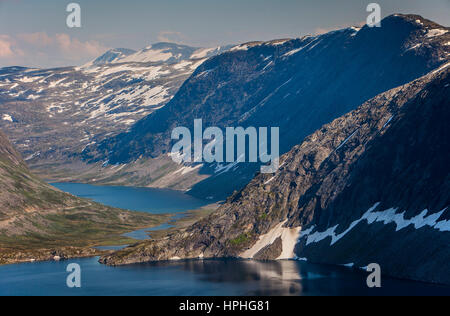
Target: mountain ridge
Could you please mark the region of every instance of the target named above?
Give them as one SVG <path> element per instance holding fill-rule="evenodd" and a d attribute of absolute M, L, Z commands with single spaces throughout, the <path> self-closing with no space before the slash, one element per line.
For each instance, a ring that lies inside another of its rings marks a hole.
<path fill-rule="evenodd" d="M 280 126 L 281 153 L 285 152 L 322 125 L 351 110 L 378 94 L 411 81 L 444 64 L 448 60 L 449 48 L 446 43 L 450 38 L 448 29 L 416 15 L 397 15 L 383 19 L 382 28 L 349 28 L 313 37 L 307 36 L 300 39 L 241 44 L 224 53 L 209 59 L 195 71 L 166 106 L 139 121 L 123 133 L 87 147 L 82 154 L 83 159 L 90 162 L 107 161 L 111 164 L 123 165 L 142 159 L 159 159 L 169 153 L 171 144 L 170 131 L 177 126 L 185 126 L 191 129 L 195 119 L 203 119 L 204 126 L 217 126 L 221 128 L 229 126 Z M 188 188 L 183 184 L 178 186 L 177 181 L 184 182 L 183 178 L 178 179 L 171 174 L 166 175 L 168 184 L 178 189 L 190 190 L 190 194 L 200 197 L 223 198 L 246 185 L 257 171 L 259 165 L 251 164 L 230 167 L 228 172 L 216 172 L 228 167 L 218 164 L 202 165 L 195 174 L 198 183 Z M 149 174 L 145 174 L 146 180 L 139 175 L 140 183 L 152 187 L 154 180 Z M 218 186 L 224 191 L 222 195 L 217 195 Z M 436 34 L 436 28 L 446 32 Z M 194 172 L 185 176 L 193 179 Z M 326 78 L 333 78 L 332 85 Z M 189 165 L 187 167 L 194 168 L 199 166 Z"/>

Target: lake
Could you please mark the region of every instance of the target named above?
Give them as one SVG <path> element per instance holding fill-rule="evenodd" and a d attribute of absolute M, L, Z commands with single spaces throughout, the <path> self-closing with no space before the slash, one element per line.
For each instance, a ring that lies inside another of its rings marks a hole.
<path fill-rule="evenodd" d="M 382 289 L 370 289 L 365 285 L 368 273 L 343 267 L 320 265 L 297 261 L 264 262 L 241 260 L 194 260 L 132 265 L 123 267 L 110 267 L 98 264 L 98 257 L 57 262 L 40 262 L 0 266 L 0 295 L 118 295 L 152 295 L 187 296 L 292 295 L 422 295 L 450 295 L 450 288 L 440 286 L 387 278 L 382 279 Z M 208 204 L 208 202 L 196 199 L 179 192 L 166 190 L 114 187 L 101 187 L 78 184 L 54 184 L 58 189 L 112 206 L 150 213 L 181 213 Z M 66 268 L 69 263 L 78 263 L 81 267 L 81 277 L 82 287 L 78 289 L 69 289 L 66 285 L 67 272 Z M 134 237 L 147 237 L 145 231 L 134 232 Z M 153 229 L 161 229 L 168 228 L 166 224 Z"/>
<path fill-rule="evenodd" d="M 366 273 L 353 271 L 347 268 L 312 264 L 297 261 L 263 262 L 236 260 L 198 260 L 135 265 L 115 268 L 97 264 L 98 257 L 58 262 L 45 262 L 0 266 L 0 295 L 65 295 L 70 296 L 80 295 L 107 296 L 126 295 L 210 296 L 309 295 L 437 295 L 450 295 L 450 289 L 443 287 L 413 282 L 384 278 L 382 289 L 369 289 L 366 285 Z M 69 263 L 78 263 L 81 268 L 81 289 L 71 289 L 66 286 L 67 273 L 66 268 Z"/>
<path fill-rule="evenodd" d="M 61 190 L 83 198 L 90 199 L 105 205 L 130 210 L 155 214 L 180 213 L 196 209 L 211 203 L 212 202 L 198 199 L 179 191 L 161 189 L 143 188 L 112 186 L 96 186 L 87 184 L 69 183 L 52 183 L 53 186 Z"/>
<path fill-rule="evenodd" d="M 102 204 L 110 206 L 129 210 L 154 214 L 177 214 L 171 220 L 176 220 L 183 216 L 184 212 L 197 209 L 210 203 L 209 201 L 198 199 L 179 191 L 163 189 L 144 188 L 115 186 L 96 186 L 87 184 L 71 183 L 50 183 L 60 190 L 82 198 L 89 199 Z M 149 232 L 168 229 L 173 226 L 167 223 L 154 228 L 137 230 L 136 231 L 124 234 L 124 236 L 138 240 L 145 240 L 150 238 Z M 96 247 L 101 250 L 120 250 L 126 246 L 104 246 L 106 247 Z"/>

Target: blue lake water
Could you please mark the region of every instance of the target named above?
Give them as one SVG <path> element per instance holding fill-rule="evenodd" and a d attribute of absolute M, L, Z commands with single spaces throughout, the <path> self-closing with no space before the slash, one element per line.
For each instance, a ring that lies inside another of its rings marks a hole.
<path fill-rule="evenodd" d="M 175 220 L 183 216 L 186 211 L 197 209 L 210 203 L 208 201 L 195 198 L 179 191 L 160 189 L 113 186 L 96 186 L 87 184 L 71 183 L 52 183 L 52 185 L 62 191 L 106 205 L 119 208 L 135 211 L 156 214 L 176 214 L 172 220 Z M 150 232 L 155 231 L 168 229 L 174 227 L 168 223 L 156 227 L 143 229 L 124 234 L 124 236 L 138 240 L 146 240 L 151 237 Z M 112 246 L 96 247 L 101 250 L 120 250 L 126 246 L 120 246 Z"/>
<path fill-rule="evenodd" d="M 366 273 L 353 271 L 345 268 L 311 264 L 295 261 L 265 262 L 230 260 L 168 262 L 152 264 L 144 264 L 121 267 L 108 267 L 97 263 L 98 258 L 93 258 L 56 262 L 47 262 L 0 266 L 0 295 L 74 295 L 92 295 L 96 296 L 135 295 L 204 296 L 217 295 L 222 296 L 245 295 L 401 295 L 450 295 L 450 288 L 413 282 L 383 278 L 382 289 L 369 289 L 366 285 Z M 71 289 L 66 286 L 67 273 L 66 268 L 69 263 L 78 263 L 81 268 L 81 288 Z"/>
<path fill-rule="evenodd" d="M 450 295 L 450 288 L 440 286 L 387 278 L 382 279 L 382 289 L 369 289 L 366 285 L 367 273 L 342 267 L 319 265 L 296 261 L 266 262 L 239 260 L 196 260 L 133 265 L 122 267 L 110 267 L 99 264 L 98 257 L 57 262 L 40 262 L 0 266 L 0 295 L 95 295 L 158 295 L 195 296 L 270 295 Z M 55 186 L 64 191 L 113 206 L 139 211 L 155 213 L 180 213 L 207 204 L 207 202 L 195 199 L 179 192 L 163 190 L 110 187 L 100 187 L 76 184 L 56 184 Z M 67 273 L 66 268 L 69 263 L 78 263 L 81 267 L 81 279 L 82 287 L 78 289 L 71 289 L 66 286 Z M 147 230 L 132 233 L 136 237 L 148 238 Z M 153 229 L 167 229 L 167 224 Z"/>
<path fill-rule="evenodd" d="M 71 183 L 52 183 L 52 185 L 61 190 L 83 198 L 90 199 L 109 206 L 130 210 L 155 214 L 180 213 L 199 208 L 211 203 L 207 201 L 198 199 L 178 191 L 170 190 L 146 188 L 125 187 L 113 186 L 97 186 L 85 184 Z"/>
<path fill-rule="evenodd" d="M 149 229 L 145 229 L 139 230 L 132 232 L 124 234 L 124 236 L 131 238 L 133 238 L 139 240 L 145 240 L 149 239 L 150 236 L 151 238 L 151 232 L 154 231 L 165 230 L 170 228 L 174 226 L 173 225 L 167 224 L 163 224 L 159 226 Z"/>

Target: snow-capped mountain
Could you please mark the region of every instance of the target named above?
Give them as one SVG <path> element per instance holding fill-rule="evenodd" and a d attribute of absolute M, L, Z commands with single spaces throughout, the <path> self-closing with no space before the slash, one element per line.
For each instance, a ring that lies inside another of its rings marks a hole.
<path fill-rule="evenodd" d="M 143 166 L 138 170 L 129 170 L 126 166 L 117 174 L 104 173 L 98 178 L 107 183 L 109 178 L 131 178 L 146 186 L 159 186 L 163 185 L 185 190 L 191 189 L 191 194 L 203 197 L 223 198 L 246 185 L 260 168 L 258 164 L 214 164 L 179 166 L 178 170 L 168 169 L 160 162 L 171 150 L 171 131 L 178 126 L 192 127 L 195 119 L 202 119 L 204 127 L 217 126 L 223 129 L 229 126 L 280 127 L 281 153 L 286 152 L 319 127 L 348 112 L 378 94 L 411 81 L 450 61 L 450 36 L 449 29 L 416 15 L 395 15 L 382 20 L 382 28 L 349 28 L 317 36 L 262 42 L 253 42 L 237 46 L 224 53 L 211 58 L 198 67 L 167 106 L 132 125 L 128 131 L 86 148 L 82 157 L 93 162 L 108 162 L 114 165 L 124 165 L 145 159 L 156 160 L 156 164 L 165 168 L 166 175 L 156 172 L 152 161 L 148 161 L 148 174 Z"/>
<path fill-rule="evenodd" d="M 174 63 L 181 62 L 185 60 L 208 58 L 221 52 L 228 47 L 202 48 L 196 48 L 184 45 L 169 43 L 157 43 L 142 50 L 114 60 L 115 63 L 132 62 L 157 62 Z"/>
<path fill-rule="evenodd" d="M 158 43 L 138 52 L 127 49 L 113 49 L 91 62 L 83 66 L 52 69 L 35 69 L 19 67 L 9 67 L 0 69 L 0 126 L 6 133 L 30 164 L 34 165 L 49 162 L 53 164 L 57 162 L 65 163 L 73 156 L 80 153 L 88 145 L 127 130 L 133 123 L 166 105 L 186 79 L 210 56 L 227 48 L 203 49 L 165 43 Z"/>
<path fill-rule="evenodd" d="M 178 44 L 161 42 L 149 46 L 139 51 L 121 48 L 111 49 L 104 54 L 93 61 L 85 65 L 84 68 L 94 65 L 100 65 L 112 63 L 178 63 L 183 61 L 207 58 L 211 57 L 232 47 L 231 46 L 208 48 L 197 48 Z"/>
<path fill-rule="evenodd" d="M 137 52 L 134 50 L 127 49 L 123 48 L 115 48 L 117 49 L 112 49 L 108 51 L 104 54 L 96 59 L 90 64 L 95 65 L 101 65 L 115 62 L 116 61 L 123 59 L 128 56 L 133 54 Z"/>

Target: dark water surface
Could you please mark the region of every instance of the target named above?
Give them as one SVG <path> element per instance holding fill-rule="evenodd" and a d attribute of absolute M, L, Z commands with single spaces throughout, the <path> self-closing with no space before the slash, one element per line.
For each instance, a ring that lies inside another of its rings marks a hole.
<path fill-rule="evenodd" d="M 237 260 L 191 261 L 168 262 L 153 264 L 144 264 L 112 268 L 97 263 L 98 258 L 64 261 L 21 264 L 0 267 L 0 295 L 135 295 L 204 296 L 217 295 L 221 296 L 244 295 L 418 295 L 422 294 L 429 295 L 437 294 L 450 295 L 450 289 L 438 286 L 384 278 L 382 289 L 369 289 L 366 285 L 366 273 L 354 271 L 346 268 L 310 264 L 296 261 L 262 262 Z M 66 286 L 67 273 L 66 268 L 69 263 L 78 263 L 81 267 L 81 289 L 71 289 Z"/>
<path fill-rule="evenodd" d="M 318 265 L 297 261 L 265 262 L 238 260 L 203 260 L 165 262 L 153 264 L 144 264 L 112 268 L 97 263 L 98 258 L 91 258 L 57 262 L 41 262 L 0 266 L 0 295 L 149 295 L 204 296 L 217 295 L 221 296 L 244 295 L 450 295 L 450 288 L 415 282 L 383 278 L 381 289 L 369 289 L 366 285 L 367 273 L 342 267 Z M 80 184 L 54 184 L 61 190 L 109 205 L 137 211 L 156 213 L 178 213 L 194 209 L 207 204 L 207 202 L 195 199 L 179 192 L 163 190 L 115 187 L 102 187 Z M 82 287 L 78 289 L 71 289 L 66 286 L 66 279 L 69 274 L 65 269 L 69 263 L 78 263 L 81 267 L 81 277 Z M 131 233 L 134 238 L 148 238 L 147 229 Z M 161 229 L 168 228 L 166 224 L 153 229 Z"/>

